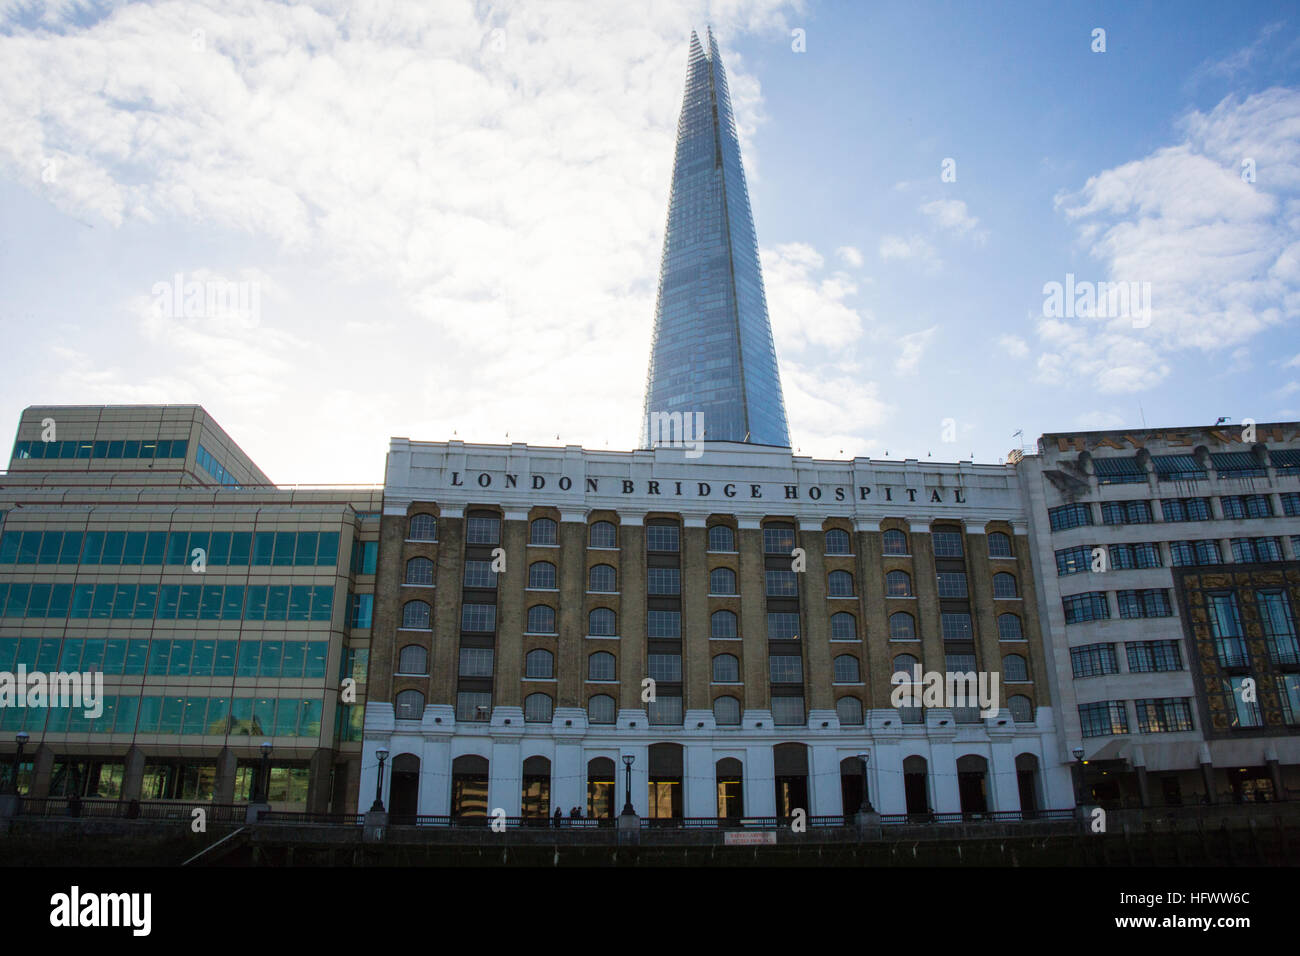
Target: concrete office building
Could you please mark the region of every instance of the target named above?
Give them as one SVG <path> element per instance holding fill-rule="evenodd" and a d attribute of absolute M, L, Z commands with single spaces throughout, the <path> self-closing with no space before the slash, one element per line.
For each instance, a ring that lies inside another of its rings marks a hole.
<path fill-rule="evenodd" d="M 1058 705 L 1062 761 L 1073 761 L 1076 748 L 1083 752 L 1082 784 L 1086 801 L 1118 807 L 1283 799 L 1300 788 L 1300 654 L 1295 627 L 1300 585 L 1300 424 L 1285 423 L 1043 435 L 1035 454 L 1015 457 L 1032 529 L 1033 562 L 1040 572 L 1038 594 L 1044 629 L 1054 635 L 1052 691 Z"/>
<path fill-rule="evenodd" d="M 0 699 L 0 762 L 7 777 L 20 733 L 28 734 L 19 788 L 26 795 L 170 799 L 228 803 L 248 800 L 263 741 L 271 744 L 269 801 L 277 808 L 345 811 L 356 806 L 368 623 L 382 494 L 379 489 L 282 489 L 275 486 L 198 406 L 29 407 L 22 415 L 9 468 L 0 482 L 0 671 L 103 675 L 102 713 Z M 360 681 L 341 702 L 340 683 L 345 675 Z"/>

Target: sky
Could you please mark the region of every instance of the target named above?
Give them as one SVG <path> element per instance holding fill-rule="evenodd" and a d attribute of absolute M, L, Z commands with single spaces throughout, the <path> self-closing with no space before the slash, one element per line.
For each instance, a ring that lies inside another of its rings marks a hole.
<path fill-rule="evenodd" d="M 389 437 L 627 449 L 637 445 L 689 32 L 713 25 L 732 91 L 793 444 L 800 456 L 997 461 L 1046 432 L 1300 419 L 1300 5 L 1293 3 L 978 3 L 739 0 L 342 2 L 0 0 L 0 437 L 14 434 L 21 409 L 36 404 L 201 404 L 277 483 L 381 483 Z"/>

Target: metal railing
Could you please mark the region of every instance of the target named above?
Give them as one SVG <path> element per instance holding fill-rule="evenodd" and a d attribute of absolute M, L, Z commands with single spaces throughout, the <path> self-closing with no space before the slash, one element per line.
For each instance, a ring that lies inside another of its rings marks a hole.
<path fill-rule="evenodd" d="M 49 797 L 43 798 L 23 797 L 20 806 L 20 815 L 35 817 L 58 817 L 190 821 L 193 817 L 193 809 L 204 809 L 208 823 L 243 823 L 246 815 L 246 804 L 217 804 L 200 801 L 122 800 L 107 798 L 82 798 L 78 801 L 68 797 Z"/>

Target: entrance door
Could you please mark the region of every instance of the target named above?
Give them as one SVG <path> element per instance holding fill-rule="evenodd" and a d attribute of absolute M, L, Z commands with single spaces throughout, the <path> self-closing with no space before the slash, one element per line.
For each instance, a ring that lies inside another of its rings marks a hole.
<path fill-rule="evenodd" d="M 394 824 L 410 823 L 414 824 L 418 809 L 419 774 L 420 766 L 419 758 L 409 753 L 399 755 L 393 759 L 390 786 L 391 790 L 389 802 L 390 808 L 390 822 Z"/>

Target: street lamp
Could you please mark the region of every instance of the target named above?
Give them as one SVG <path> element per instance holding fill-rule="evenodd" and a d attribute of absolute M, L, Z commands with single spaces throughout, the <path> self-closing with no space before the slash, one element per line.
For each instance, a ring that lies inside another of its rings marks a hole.
<path fill-rule="evenodd" d="M 23 752 L 30 736 L 25 732 L 19 732 L 16 736 L 17 749 L 13 769 L 12 787 L 15 795 L 19 794 L 18 785 L 18 778 L 22 761 Z"/>
<path fill-rule="evenodd" d="M 383 772 L 384 764 L 390 752 L 385 749 L 379 749 L 377 755 L 379 764 L 378 769 L 375 800 L 371 808 L 371 812 L 384 812 L 384 807 L 382 800 L 382 792 Z"/>
<path fill-rule="evenodd" d="M 625 804 L 621 815 L 626 816 L 635 816 L 635 811 L 632 804 L 631 797 L 631 772 L 634 761 L 634 755 L 628 754 L 622 755 L 622 760 L 625 766 L 626 775 L 625 792 Z"/>
<path fill-rule="evenodd" d="M 865 751 L 858 754 L 858 757 L 862 764 L 862 782 L 863 794 L 860 812 L 865 813 L 874 813 L 874 809 L 871 804 L 869 796 L 867 773 L 870 755 L 870 751 Z"/>
<path fill-rule="evenodd" d="M 269 742 L 265 741 L 260 745 L 261 761 L 258 773 L 258 784 L 254 802 L 261 803 L 268 803 L 269 789 L 269 758 L 272 748 Z"/>

